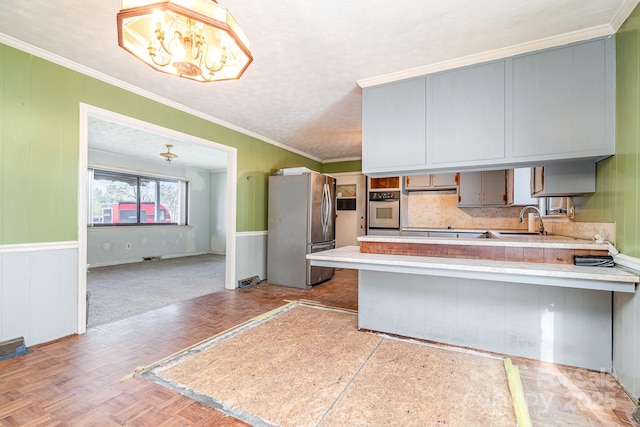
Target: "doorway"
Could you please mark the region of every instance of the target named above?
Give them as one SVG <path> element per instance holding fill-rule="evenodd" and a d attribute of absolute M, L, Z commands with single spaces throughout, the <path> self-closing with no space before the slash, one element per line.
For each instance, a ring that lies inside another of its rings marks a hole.
<path fill-rule="evenodd" d="M 340 173 L 332 174 L 336 179 L 336 199 L 337 204 L 336 217 L 336 247 L 351 246 L 359 245 L 356 238 L 366 233 L 366 187 L 365 189 L 366 181 L 365 176 L 358 172 L 356 173 Z"/>
<path fill-rule="evenodd" d="M 235 289 L 236 241 L 235 237 L 237 161 L 237 150 L 234 148 L 155 125 L 85 104 L 80 104 L 80 131 L 78 185 L 78 239 L 79 243 L 78 256 L 78 333 L 84 333 L 86 329 L 87 303 L 88 234 L 89 202 L 89 179 L 88 174 L 91 124 L 99 121 L 113 126 L 112 132 L 116 134 L 118 130 L 123 130 L 153 135 L 154 145 L 150 150 L 145 138 L 138 138 L 141 142 L 122 144 L 110 148 L 120 155 L 133 158 L 156 157 L 158 140 L 166 139 L 178 142 L 183 149 L 182 158 L 186 161 L 190 158 L 202 160 L 203 157 L 210 156 L 212 162 L 223 161 L 220 165 L 211 166 L 211 170 L 224 170 L 226 175 L 223 198 L 226 202 L 223 213 L 225 218 L 224 237 L 223 241 L 211 239 L 215 244 L 224 246 L 225 260 L 224 288 Z M 186 226 L 176 226 L 183 227 L 185 232 L 194 232 Z M 193 155 L 187 155 L 191 151 L 195 151 Z"/>

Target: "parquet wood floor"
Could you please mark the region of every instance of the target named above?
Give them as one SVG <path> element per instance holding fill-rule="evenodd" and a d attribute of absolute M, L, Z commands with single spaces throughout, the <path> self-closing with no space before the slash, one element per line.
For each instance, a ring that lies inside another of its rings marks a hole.
<path fill-rule="evenodd" d="M 282 305 L 285 300 L 308 299 L 339 307 L 357 309 L 357 271 L 339 269 L 335 278 L 308 291 L 266 284 L 242 290 L 224 291 L 204 296 L 92 329 L 82 336 L 71 336 L 53 342 L 31 347 L 32 353 L 0 363 L 0 425 L 5 426 L 203 426 L 245 426 L 242 422 L 137 376 L 123 382 L 119 380 L 139 366 L 150 364 L 264 312 Z M 511 358 L 519 367 L 532 420 L 538 426 L 632 426 L 631 414 L 636 408 L 610 374 L 592 372 L 519 358 Z M 381 425 L 393 425 L 393 420 L 381 420 Z"/>

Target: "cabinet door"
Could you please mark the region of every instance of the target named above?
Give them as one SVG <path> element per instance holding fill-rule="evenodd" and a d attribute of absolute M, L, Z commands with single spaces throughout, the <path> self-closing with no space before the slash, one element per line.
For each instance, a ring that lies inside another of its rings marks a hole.
<path fill-rule="evenodd" d="M 531 177 L 532 175 L 531 168 L 515 168 L 513 171 L 513 205 L 519 206 L 532 205 L 537 206 L 538 202 L 536 198 L 531 197 L 532 190 Z"/>
<path fill-rule="evenodd" d="M 362 145 L 363 173 L 369 173 L 395 171 L 422 167 L 426 166 L 426 77 L 411 79 L 363 89 Z"/>
<path fill-rule="evenodd" d="M 613 123 L 613 60 L 613 38 L 597 40 L 513 58 L 513 156 L 517 159 L 528 157 L 540 160 L 585 157 L 613 154 L 614 148 Z"/>
<path fill-rule="evenodd" d="M 531 188 L 531 195 L 534 196 L 541 194 L 544 190 L 544 167 L 535 167 L 531 168 L 531 176 L 530 180 Z"/>
<path fill-rule="evenodd" d="M 427 82 L 427 142 L 433 164 L 461 164 L 486 160 L 505 159 L 505 61 L 497 61 L 439 73 L 429 76 Z"/>
<path fill-rule="evenodd" d="M 432 174 L 431 177 L 432 181 L 431 184 L 433 188 L 455 188 L 457 184 L 456 181 L 456 173 L 443 173 L 439 174 Z"/>
<path fill-rule="evenodd" d="M 482 205 L 482 172 L 462 172 L 459 174 L 458 197 L 458 206 L 463 207 L 479 206 Z"/>
<path fill-rule="evenodd" d="M 507 170 L 498 170 L 494 171 L 472 172 L 460 172 L 458 191 L 458 206 L 463 207 L 496 206 L 505 206 L 507 203 Z"/>
<path fill-rule="evenodd" d="M 424 175 L 414 175 L 405 177 L 405 188 L 409 190 L 427 189 L 431 187 L 432 175 L 428 174 Z"/>
<path fill-rule="evenodd" d="M 560 197 L 591 193 L 595 192 L 596 176 L 596 167 L 594 162 L 589 161 L 577 162 L 554 163 L 541 167 L 534 168 L 533 178 L 535 183 L 532 195 L 538 197 Z"/>
<path fill-rule="evenodd" d="M 505 170 L 499 170 L 495 171 L 486 171 L 482 172 L 481 181 L 482 179 L 482 206 L 504 206 L 507 202 L 507 197 L 506 193 L 507 189 L 507 178 Z"/>

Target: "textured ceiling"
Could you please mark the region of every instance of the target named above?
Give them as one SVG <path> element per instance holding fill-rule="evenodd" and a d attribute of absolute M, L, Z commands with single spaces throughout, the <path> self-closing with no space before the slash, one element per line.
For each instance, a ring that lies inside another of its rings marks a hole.
<path fill-rule="evenodd" d="M 89 114 L 88 123 L 88 139 L 89 145 L 92 149 L 104 151 L 148 161 L 155 161 L 161 163 L 165 161 L 159 154 L 167 151 L 166 144 L 172 144 L 171 152 L 179 157 L 171 162 L 177 166 L 187 166 L 212 171 L 224 170 L 227 166 L 227 156 L 225 152 L 183 139 L 174 138 L 159 133 L 95 116 Z"/>
<path fill-rule="evenodd" d="M 488 52 L 495 56 L 613 33 L 636 5 L 639 0 L 397 0 L 393 2 L 378 0 L 280 0 L 275 2 L 260 0 L 220 0 L 219 4 L 228 9 L 250 38 L 254 61 L 239 81 L 199 83 L 156 72 L 117 46 L 116 15 L 120 7 L 120 0 L 1 0 L 0 8 L 0 42 L 16 45 L 27 44 L 62 58 L 59 62 L 68 65 L 70 61 L 126 84 L 197 111 L 208 117 L 273 143 L 289 147 L 323 161 L 361 157 L 361 90 L 358 83 L 377 82 L 423 72 L 433 67 L 447 68 L 447 63 L 466 58 L 470 62 Z"/>

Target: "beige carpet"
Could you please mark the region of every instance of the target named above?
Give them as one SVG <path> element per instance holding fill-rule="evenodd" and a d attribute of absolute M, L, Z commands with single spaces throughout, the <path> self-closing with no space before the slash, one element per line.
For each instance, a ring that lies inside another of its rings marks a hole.
<path fill-rule="evenodd" d="M 426 426 L 432 425 L 455 426 L 515 426 L 516 422 L 502 359 L 415 343 L 357 331 L 357 314 L 349 312 L 298 304 L 294 304 L 278 312 L 244 325 L 231 332 L 188 350 L 146 371 L 144 376 L 254 425 L 310 426 L 383 425 Z"/>
<path fill-rule="evenodd" d="M 90 294 L 87 327 L 91 328 L 116 321 L 200 296 L 224 290 L 225 272 L 225 256 L 210 254 L 199 255 L 101 267 L 91 267 L 87 274 L 87 289 Z"/>

